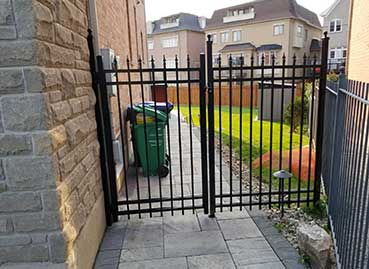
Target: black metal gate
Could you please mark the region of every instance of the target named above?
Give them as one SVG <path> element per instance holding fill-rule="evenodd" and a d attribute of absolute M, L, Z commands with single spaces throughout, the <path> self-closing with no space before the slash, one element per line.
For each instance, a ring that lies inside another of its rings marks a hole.
<path fill-rule="evenodd" d="M 146 67 L 141 59 L 138 60 L 138 68 L 133 68 L 129 59 L 121 69 L 115 59 L 112 68 L 104 68 L 103 58 L 97 55 L 97 72 L 93 72 L 97 99 L 97 114 L 102 155 L 104 188 L 108 223 L 117 220 L 119 215 L 144 214 L 148 215 L 180 212 L 201 210 L 213 217 L 218 207 L 222 212 L 224 208 L 243 210 L 243 206 L 279 206 L 315 202 L 319 200 L 320 186 L 324 93 L 320 89 L 325 88 L 327 68 L 328 37 L 324 36 L 321 55 L 304 56 L 300 59 L 279 55 L 277 51 L 246 55 L 213 57 L 211 37 L 207 41 L 207 57 L 202 53 L 197 64 L 187 57 L 185 68 L 179 65 L 179 59 L 155 61 L 151 59 Z M 117 189 L 113 142 L 117 136 L 120 142 L 123 170 L 122 190 Z M 132 110 L 135 102 L 144 103 L 151 99 L 155 101 L 150 105 L 155 113 L 153 118 L 146 116 L 145 105 L 139 123 Z M 274 172 L 284 169 L 294 175 L 285 181 L 273 178 Z M 167 169 L 168 175 L 160 173 L 142 175 L 154 163 L 159 163 L 158 169 Z M 144 129 L 144 136 L 138 142 L 136 135 L 127 135 L 140 123 Z M 167 115 L 164 129 L 159 126 L 158 114 L 160 110 Z M 170 107 L 156 102 L 161 98 L 174 103 L 176 109 L 170 113 Z M 155 162 L 150 163 L 150 145 L 154 147 Z M 130 143 L 133 147 L 131 164 L 127 153 Z M 158 97 L 156 90 L 148 91 L 157 88 L 164 89 L 164 96 Z M 116 90 L 116 96 L 109 98 L 108 91 Z M 115 110 L 118 117 L 115 122 L 110 113 Z M 146 144 L 143 151 L 138 150 L 138 143 Z M 128 116 L 126 110 L 127 106 L 132 108 Z M 92 49 L 92 35 L 88 41 Z M 319 103 L 318 108 L 314 104 L 317 98 Z M 166 156 L 163 163 L 163 149 Z"/>

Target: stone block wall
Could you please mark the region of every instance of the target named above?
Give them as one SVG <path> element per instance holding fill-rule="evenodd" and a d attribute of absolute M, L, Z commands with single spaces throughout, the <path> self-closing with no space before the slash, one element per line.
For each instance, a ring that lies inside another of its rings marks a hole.
<path fill-rule="evenodd" d="M 39 263 L 48 263 L 50 268 L 58 264 L 63 267 L 67 264 L 69 268 L 91 268 L 96 253 L 105 228 L 105 221 L 99 159 L 99 145 L 97 139 L 94 105 L 96 100 L 91 87 L 91 78 L 89 68 L 89 53 L 86 40 L 88 24 L 87 10 L 88 0 L 0 0 L 0 265 L 5 267 L 15 263 L 27 263 L 26 268 L 40 268 Z"/>

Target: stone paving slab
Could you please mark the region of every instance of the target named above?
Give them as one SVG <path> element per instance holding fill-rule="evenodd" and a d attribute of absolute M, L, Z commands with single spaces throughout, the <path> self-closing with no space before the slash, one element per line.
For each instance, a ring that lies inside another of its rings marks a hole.
<path fill-rule="evenodd" d="M 238 219 L 222 220 L 218 221 L 218 222 L 223 233 L 225 239 L 227 240 L 238 239 L 247 238 L 262 237 L 261 233 L 255 224 L 252 219 L 247 218 L 245 219 Z"/>
<path fill-rule="evenodd" d="M 197 255 L 214 254 L 223 253 L 227 253 L 228 251 L 227 247 L 220 231 L 205 231 L 201 232 L 189 232 L 170 234 L 166 234 L 164 237 L 164 257 L 181 257 Z"/>
<path fill-rule="evenodd" d="M 187 261 L 185 257 L 180 257 L 182 258 L 172 258 L 153 260 L 146 261 L 142 261 L 126 263 L 122 263 L 119 265 L 119 269 L 174 269 L 172 268 L 179 269 L 187 269 Z"/>
<path fill-rule="evenodd" d="M 188 266 L 189 269 L 232 269 L 236 268 L 232 259 L 231 255 L 228 253 L 224 254 L 207 255 L 195 256 L 191 256 L 187 258 Z"/>

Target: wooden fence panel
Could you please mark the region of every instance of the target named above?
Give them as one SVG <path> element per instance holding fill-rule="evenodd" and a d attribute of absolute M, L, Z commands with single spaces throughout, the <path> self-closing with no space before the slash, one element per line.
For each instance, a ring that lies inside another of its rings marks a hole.
<path fill-rule="evenodd" d="M 182 105 L 188 105 L 190 100 L 189 99 L 189 90 L 187 86 L 180 86 L 178 91 L 179 99 L 179 103 Z M 242 106 L 247 107 L 251 106 L 251 86 L 242 86 L 243 93 L 242 100 Z M 232 85 L 232 95 L 231 106 L 240 106 L 240 85 Z M 230 90 L 229 86 L 221 86 L 221 105 L 228 106 L 230 105 Z M 191 105 L 199 105 L 199 86 L 191 86 Z M 175 86 L 169 86 L 168 89 L 168 101 L 174 104 L 177 104 L 177 90 Z M 256 83 L 253 88 L 253 107 L 257 107 L 258 101 L 258 91 Z M 219 106 L 219 87 L 215 86 L 214 93 L 214 104 Z"/>

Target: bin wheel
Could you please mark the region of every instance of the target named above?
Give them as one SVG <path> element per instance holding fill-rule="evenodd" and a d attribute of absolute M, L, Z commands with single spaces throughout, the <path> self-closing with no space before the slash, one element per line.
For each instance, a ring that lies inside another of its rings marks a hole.
<path fill-rule="evenodd" d="M 161 165 L 158 169 L 158 175 L 161 177 L 165 177 L 169 174 L 169 170 L 168 166 L 164 165 Z"/>

